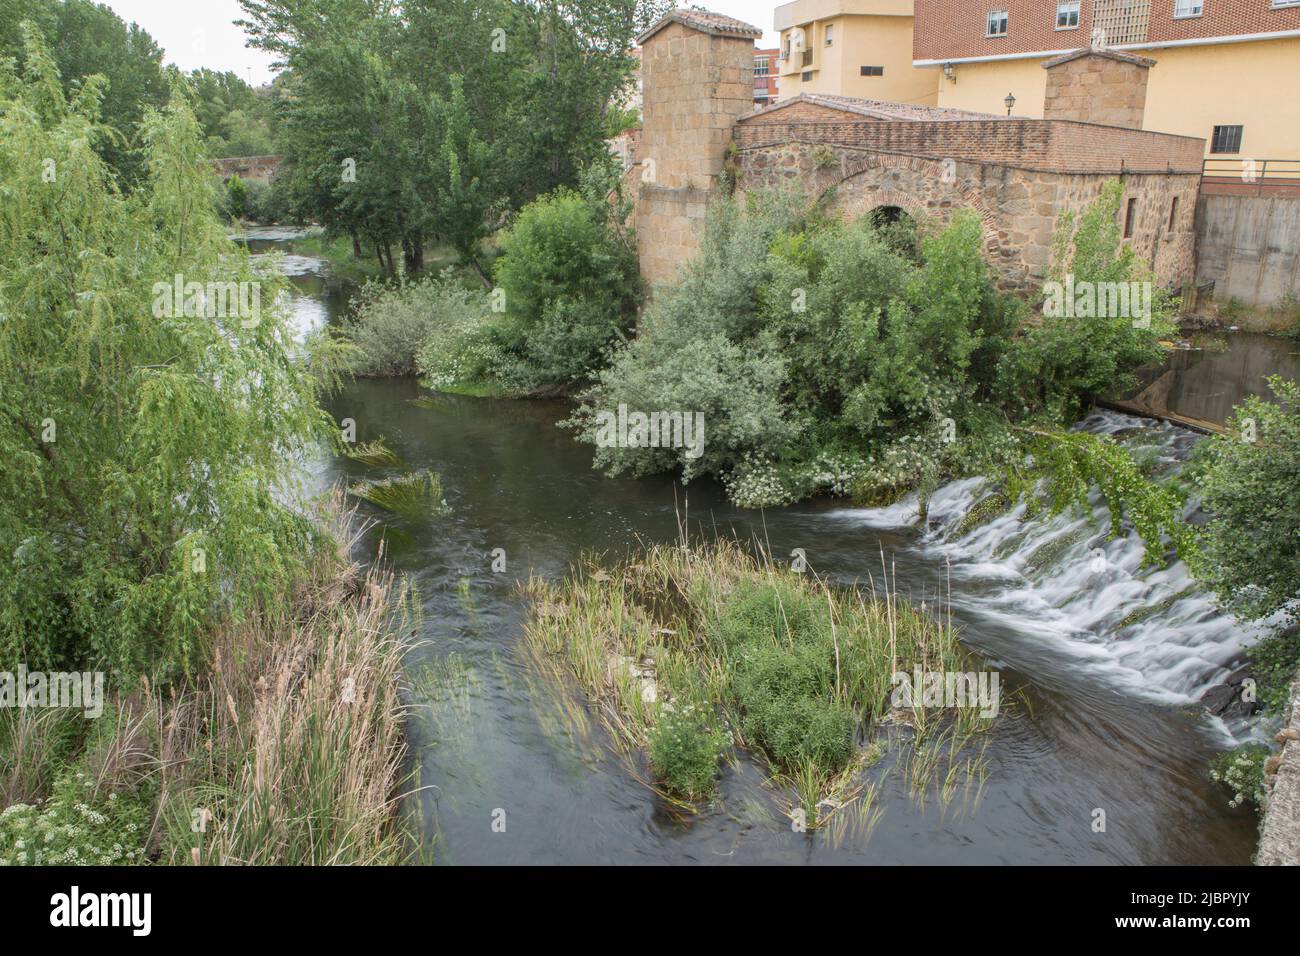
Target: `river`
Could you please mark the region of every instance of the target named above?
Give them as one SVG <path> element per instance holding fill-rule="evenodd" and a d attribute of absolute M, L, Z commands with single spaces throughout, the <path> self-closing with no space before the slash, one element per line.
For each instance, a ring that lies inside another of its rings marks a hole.
<path fill-rule="evenodd" d="M 553 426 L 568 413 L 564 404 L 431 395 L 412 380 L 357 381 L 329 402 L 335 417 L 356 420 L 359 441 L 381 438 L 410 466 L 431 468 L 442 477 L 448 513 L 420 523 L 397 522 L 387 535 L 388 559 L 415 582 L 423 609 L 421 643 L 409 656 L 414 693 L 411 732 L 423 791 L 413 799 L 422 835 L 439 863 L 1247 864 L 1257 841 L 1254 811 L 1227 807 L 1228 796 L 1208 778 L 1208 761 L 1246 731 L 1206 717 L 1197 702 L 1203 691 L 1224 676 L 1256 633 L 1219 614 L 1181 568 L 1141 571 L 1141 548 L 1129 538 L 1113 540 L 1078 515 L 1021 522 L 1016 511 L 960 538 L 952 530 L 978 492 L 978 481 L 955 482 L 938 490 L 925 528 L 916 525 L 914 501 L 875 510 L 824 500 L 760 513 L 740 511 L 710 482 L 682 486 L 672 478 L 610 479 L 591 470 L 591 451 Z M 871 834 L 798 833 L 771 809 L 750 763 L 725 773 L 716 804 L 683 822 L 631 776 L 598 738 L 571 734 L 542 692 L 520 649 L 523 606 L 517 586 L 531 575 L 558 578 L 586 551 L 625 555 L 647 542 L 676 540 L 685 514 L 694 533 L 763 541 L 777 557 L 802 547 L 813 569 L 840 584 L 865 583 L 887 561 L 902 593 L 932 606 L 948 602 L 964 643 L 1002 673 L 1003 686 L 1022 695 L 989 732 L 986 779 L 977 800 L 917 802 L 889 755 L 874 767 L 882 816 Z M 303 328 L 334 320 L 346 303 L 347 285 L 329 278 L 323 262 L 290 259 L 296 311 Z M 1122 435 L 1167 460 L 1183 457 L 1199 436 L 1173 426 L 1103 411 L 1083 426 Z M 380 476 L 384 470 L 332 457 L 319 465 L 320 485 Z M 1268 350 L 1273 358 L 1241 358 L 1244 368 L 1296 361 L 1279 340 L 1239 339 L 1232 355 Z M 1239 395 L 1263 387 L 1212 369 L 1187 392 Z M 288 236 L 254 233 L 253 248 L 280 247 Z M 505 551 L 506 571 L 492 571 L 494 549 Z"/>

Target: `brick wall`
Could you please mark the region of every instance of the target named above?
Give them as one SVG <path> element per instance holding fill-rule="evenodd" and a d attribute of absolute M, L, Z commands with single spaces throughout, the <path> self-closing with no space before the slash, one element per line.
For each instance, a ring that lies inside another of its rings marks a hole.
<path fill-rule="evenodd" d="M 737 146 L 743 150 L 790 141 L 852 146 L 927 157 L 963 159 L 1040 170 L 1110 173 L 1141 170 L 1156 171 L 1178 170 L 1200 174 L 1205 140 L 1151 132 L 1055 120 L 1024 119 L 920 122 L 914 121 L 871 121 L 861 117 L 839 122 L 773 122 L 773 118 L 797 110 L 804 104 L 793 104 L 766 116 L 754 116 L 737 123 L 734 134 Z"/>
<path fill-rule="evenodd" d="M 1079 28 L 1059 31 L 1055 29 L 1057 0 L 944 0 L 915 0 L 913 54 L 915 60 L 948 60 L 1076 49 L 1089 45 L 1093 25 L 1096 0 L 1081 0 Z M 1205 0 L 1203 17 L 1177 20 L 1173 15 L 1175 0 L 1151 0 L 1146 36 L 1141 42 L 1156 42 L 1300 30 L 1300 6 L 1274 9 L 1270 0 Z M 1009 11 L 1008 35 L 995 38 L 985 37 L 987 12 L 999 9 Z M 1121 39 L 1111 38 L 1112 45 L 1121 44 Z"/>
<path fill-rule="evenodd" d="M 768 105 L 778 101 L 779 68 L 778 59 L 781 50 L 775 48 L 754 50 L 755 67 L 760 60 L 766 60 L 769 72 L 764 76 L 756 73 L 754 77 L 754 100 L 756 105 Z"/>

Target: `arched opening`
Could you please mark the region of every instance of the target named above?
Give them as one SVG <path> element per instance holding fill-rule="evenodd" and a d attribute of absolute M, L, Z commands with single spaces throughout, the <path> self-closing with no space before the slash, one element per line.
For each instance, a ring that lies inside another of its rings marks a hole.
<path fill-rule="evenodd" d="M 888 245 L 901 255 L 914 259 L 919 258 L 919 239 L 915 219 L 901 207 L 894 205 L 882 205 L 874 208 L 868 215 L 868 220 L 871 225 L 885 240 Z"/>
<path fill-rule="evenodd" d="M 902 207 L 891 205 L 882 205 L 874 208 L 869 214 L 869 219 L 872 226 L 878 229 L 894 225 L 904 220 L 910 220 L 911 218 Z"/>

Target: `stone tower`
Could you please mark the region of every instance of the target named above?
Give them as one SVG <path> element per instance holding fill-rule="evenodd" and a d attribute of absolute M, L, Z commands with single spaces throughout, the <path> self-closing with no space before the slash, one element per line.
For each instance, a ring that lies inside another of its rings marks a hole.
<path fill-rule="evenodd" d="M 638 181 L 635 219 L 642 276 L 652 285 L 673 279 L 679 267 L 696 253 L 708 203 L 719 181 L 735 121 L 753 111 L 754 40 L 762 36 L 761 30 L 729 17 L 697 10 L 674 10 L 637 38 L 642 50 L 643 120 L 635 170 Z"/>
<path fill-rule="evenodd" d="M 1106 49 L 1082 49 L 1047 61 L 1043 66 L 1048 72 L 1044 113 L 1044 119 L 1071 120 L 1137 129 L 1143 129 L 1149 71 L 1157 61 L 1148 58 Z"/>

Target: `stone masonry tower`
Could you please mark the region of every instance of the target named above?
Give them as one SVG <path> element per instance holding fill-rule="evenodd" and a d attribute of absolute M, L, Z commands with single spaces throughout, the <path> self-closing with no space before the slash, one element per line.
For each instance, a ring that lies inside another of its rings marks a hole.
<path fill-rule="evenodd" d="M 1079 121 L 1136 129 L 1143 129 L 1149 72 L 1156 60 L 1114 50 L 1085 48 L 1050 60 L 1043 64 L 1047 72 L 1044 118 Z"/>
<path fill-rule="evenodd" d="M 673 279 L 679 267 L 697 251 L 708 202 L 719 181 L 735 121 L 753 110 L 754 40 L 762 35 L 759 29 L 729 17 L 697 10 L 673 10 L 638 38 L 642 50 L 643 124 L 634 170 L 638 183 L 635 219 L 642 276 L 652 285 Z"/>

